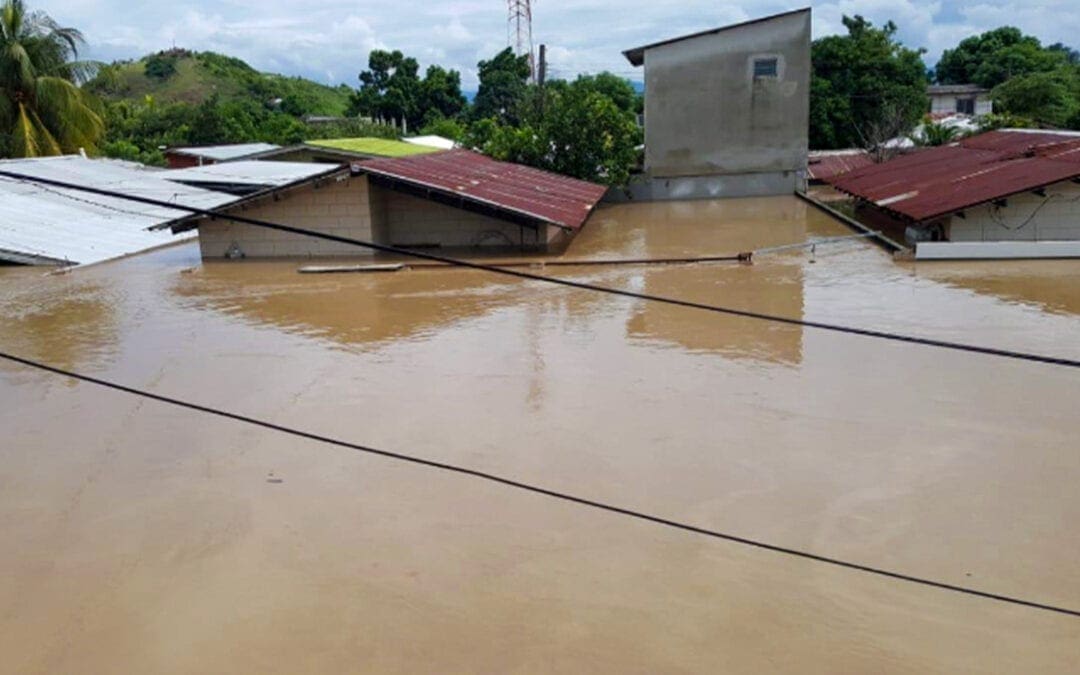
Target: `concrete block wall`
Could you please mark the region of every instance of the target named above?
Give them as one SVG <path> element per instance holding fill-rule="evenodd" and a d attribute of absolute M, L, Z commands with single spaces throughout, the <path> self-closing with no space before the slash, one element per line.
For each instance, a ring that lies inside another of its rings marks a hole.
<path fill-rule="evenodd" d="M 280 194 L 278 199 L 267 197 L 235 212 L 242 215 L 332 234 L 370 241 L 373 237 L 371 200 L 367 177 L 332 178 L 319 187 L 308 185 Z M 368 256 L 373 252 L 359 247 L 220 220 L 201 221 L 199 228 L 200 248 L 204 259 L 224 258 L 234 242 L 248 258 L 285 257 Z"/>
<path fill-rule="evenodd" d="M 375 229 L 380 242 L 402 247 L 434 245 L 448 248 L 489 247 L 519 247 L 524 236 L 524 244 L 531 248 L 546 248 L 561 241 L 560 230 L 555 227 L 544 227 L 538 232 L 533 229 L 485 215 L 479 214 L 378 186 L 372 186 L 373 199 L 377 204 L 378 221 Z"/>
<path fill-rule="evenodd" d="M 1080 185 L 1070 182 L 1064 182 L 1046 188 L 1046 198 L 1030 192 L 1007 198 L 1004 208 L 987 204 L 965 211 L 965 218 L 953 216 L 949 225 L 948 237 L 950 241 L 964 242 L 1019 241 L 1067 241 L 1080 240 Z"/>
<path fill-rule="evenodd" d="M 809 10 L 651 48 L 645 51 L 645 169 L 650 179 L 743 174 L 791 174 L 806 169 L 808 149 L 811 16 Z M 757 78 L 754 74 L 754 63 L 762 58 L 777 60 L 777 77 Z M 775 193 L 791 193 L 790 181 L 779 181 Z M 724 196 L 740 196 L 734 185 Z"/>

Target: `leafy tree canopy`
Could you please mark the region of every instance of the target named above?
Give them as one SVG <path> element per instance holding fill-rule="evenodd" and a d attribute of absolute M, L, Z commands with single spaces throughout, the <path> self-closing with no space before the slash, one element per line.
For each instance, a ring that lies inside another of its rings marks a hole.
<path fill-rule="evenodd" d="M 92 73 L 92 64 L 77 60 L 77 51 L 84 38 L 77 29 L 61 27 L 45 13 L 28 9 L 22 0 L 5 0 L 0 6 L 0 156 L 29 157 L 77 152 L 81 148 L 93 153 L 104 131 L 98 103 L 77 85 Z"/>
<path fill-rule="evenodd" d="M 516 123 L 521 119 L 522 113 L 521 107 L 525 101 L 528 90 L 528 79 L 530 75 L 528 56 L 517 56 L 508 47 L 490 60 L 479 62 L 479 88 L 472 110 L 472 119 L 476 120 L 493 118 L 501 123 Z"/>
<path fill-rule="evenodd" d="M 842 19 L 848 35 L 824 37 L 813 42 L 812 49 L 812 76 L 810 98 L 810 144 L 812 148 L 823 149 L 873 146 L 893 135 L 903 134 L 910 130 L 925 112 L 927 75 L 921 56 L 923 52 L 905 47 L 895 37 L 897 27 L 891 21 L 878 28 L 860 16 L 846 17 Z"/>
<path fill-rule="evenodd" d="M 460 72 L 432 65 L 428 68 L 423 79 L 419 78 L 419 65 L 417 60 L 398 51 L 373 50 L 369 56 L 368 68 L 359 75 L 361 86 L 352 99 L 348 114 L 403 122 L 414 131 L 426 123 L 441 118 L 452 118 L 460 115 L 467 105 L 461 90 Z"/>
<path fill-rule="evenodd" d="M 935 71 L 937 82 L 944 84 L 976 84 L 985 88 L 992 88 L 1013 77 L 1034 73 L 1052 71 L 1076 58 L 1076 53 L 1060 44 L 1045 49 L 1037 38 L 1024 34 L 1016 27 L 1002 27 L 982 34 L 964 39 L 956 48 L 945 51 Z"/>
<path fill-rule="evenodd" d="M 573 82 L 553 81 L 543 90 L 536 89 L 526 90 L 526 99 L 517 108 L 521 120 L 514 124 L 493 117 L 478 121 L 471 126 L 466 143 L 498 159 L 522 163 L 584 179 L 624 185 L 636 160 L 636 146 L 641 140 L 641 133 L 635 123 L 633 113 L 633 97 L 621 101 L 628 111 L 597 86 L 597 81 L 610 83 L 614 75 L 604 74 L 596 77 L 581 77 Z"/>

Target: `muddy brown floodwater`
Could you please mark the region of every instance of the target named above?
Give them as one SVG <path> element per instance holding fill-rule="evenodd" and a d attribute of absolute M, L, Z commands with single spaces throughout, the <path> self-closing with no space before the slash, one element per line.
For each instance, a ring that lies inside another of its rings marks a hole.
<path fill-rule="evenodd" d="M 801 329 L 458 270 L 416 270 L 377 275 L 299 275 L 294 262 L 199 263 L 196 246 L 185 245 L 57 277 L 21 268 L 0 268 L 0 349 L 133 385 L 348 440 L 462 465 L 776 544 L 1045 603 L 1080 608 L 1080 374 L 1073 370 Z M 667 529 L 461 477 L 247 427 L 2 363 L 0 375 L 0 670 L 12 673 L 537 673 L 1059 673 L 1080 671 L 1080 620 L 885 579 Z M 756 264 L 548 269 L 553 274 L 624 288 L 805 318 L 1080 358 L 1080 269 L 1075 262 L 899 265 L 867 241 L 849 240 L 758 257 Z M 566 257 L 719 255 L 849 234 L 839 225 L 794 199 L 609 206 L 597 213 Z"/>

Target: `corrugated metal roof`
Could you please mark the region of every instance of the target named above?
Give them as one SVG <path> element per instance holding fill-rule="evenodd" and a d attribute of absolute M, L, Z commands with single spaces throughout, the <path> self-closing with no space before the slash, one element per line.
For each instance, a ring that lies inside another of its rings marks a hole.
<path fill-rule="evenodd" d="M 455 150 L 406 158 L 368 160 L 355 165 L 363 172 L 396 180 L 417 187 L 442 193 L 521 216 L 571 229 L 580 229 L 606 191 L 606 187 L 525 166 L 497 161 L 469 150 Z"/>
<path fill-rule="evenodd" d="M 249 143 L 245 144 L 235 144 L 197 147 L 187 147 L 169 148 L 168 153 L 200 157 L 220 162 L 226 162 L 244 158 L 253 155 L 279 149 L 278 145 L 267 143 Z"/>
<path fill-rule="evenodd" d="M 168 180 L 191 184 L 221 185 L 226 184 L 256 186 L 268 188 L 285 186 L 343 170 L 341 166 L 306 162 L 288 162 L 247 160 L 165 171 L 161 174 Z"/>
<path fill-rule="evenodd" d="M 959 84 L 955 85 L 930 85 L 926 88 L 929 96 L 939 95 L 970 94 L 989 93 L 989 90 L 981 87 L 975 84 Z"/>
<path fill-rule="evenodd" d="M 85 265 L 135 253 L 172 242 L 176 239 L 167 231 L 146 231 L 151 227 L 185 219 L 188 212 L 157 207 L 0 177 L 0 258 L 17 262 L 65 262 Z M 140 165 L 124 162 L 88 159 L 77 156 L 0 161 L 0 171 L 89 186 L 208 209 L 235 201 L 236 197 L 170 182 L 164 178 L 167 172 L 147 170 Z"/>
<path fill-rule="evenodd" d="M 873 160 L 865 150 L 838 150 L 836 151 L 814 151 L 809 153 L 808 160 L 808 177 L 812 180 L 828 180 L 857 169 L 874 164 Z"/>
<path fill-rule="evenodd" d="M 716 34 L 753 25 L 804 13 L 810 14 L 811 9 L 807 7 L 747 21 L 664 40 L 624 51 L 624 55 L 633 66 L 640 66 L 644 63 L 645 53 L 648 50 L 676 43 L 687 40 Z"/>
<path fill-rule="evenodd" d="M 925 221 L 960 211 L 978 205 L 1080 176 L 1080 134 L 1021 130 L 1002 130 L 973 137 L 948 146 L 933 148 L 847 173 L 829 181 L 836 188 L 915 221 Z"/>

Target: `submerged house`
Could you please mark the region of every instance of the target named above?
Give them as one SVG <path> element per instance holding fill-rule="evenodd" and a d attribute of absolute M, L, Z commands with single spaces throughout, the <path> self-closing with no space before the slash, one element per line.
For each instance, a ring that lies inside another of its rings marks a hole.
<path fill-rule="evenodd" d="M 131 201 L 4 176 L 0 178 L 0 261 L 34 265 L 72 266 L 94 264 L 171 244 L 178 240 L 166 228 L 186 222 L 191 216 L 187 211 L 135 203 Z M 140 164 L 115 160 L 93 159 L 73 155 L 0 161 L 0 173 L 48 180 L 172 202 L 200 209 L 214 209 L 235 201 L 236 196 L 171 182 L 164 178 L 170 172 L 149 170 Z"/>
<path fill-rule="evenodd" d="M 809 112 L 811 12 L 808 8 L 646 45 L 623 52 L 632 65 L 645 67 L 645 182 L 631 187 L 631 196 L 637 199 L 683 199 L 792 194 L 807 168 Z"/>
<path fill-rule="evenodd" d="M 413 248 L 476 248 L 539 251 L 557 250 L 565 246 L 585 223 L 606 191 L 605 187 L 520 165 L 500 162 L 470 151 L 457 150 L 395 158 L 385 158 L 332 167 L 318 165 L 274 162 L 254 162 L 190 169 L 174 179 L 189 185 L 204 185 L 241 194 L 245 184 L 258 185 L 268 172 L 296 172 L 296 178 L 270 195 L 257 191 L 225 211 L 241 209 L 244 216 L 381 244 Z M 203 259 L 350 256 L 371 255 L 370 249 L 218 219 L 197 221 Z M 303 174 L 302 168 L 320 167 L 317 173 Z"/>
<path fill-rule="evenodd" d="M 916 259 L 1080 257 L 1080 133 L 1018 129 L 994 131 L 843 174 L 830 181 L 835 188 L 856 198 L 858 219 L 872 224 L 904 230 L 906 240 L 916 246 Z"/>

